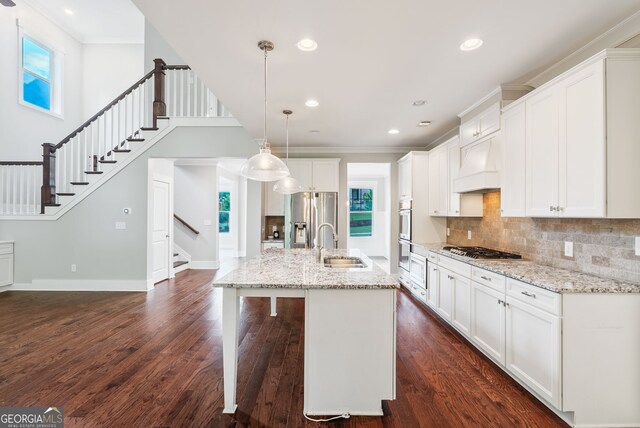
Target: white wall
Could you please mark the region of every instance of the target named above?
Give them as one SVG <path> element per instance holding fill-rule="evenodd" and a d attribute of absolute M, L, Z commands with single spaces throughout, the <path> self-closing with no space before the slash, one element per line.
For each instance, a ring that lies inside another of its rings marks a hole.
<path fill-rule="evenodd" d="M 0 240 L 15 240 L 15 282 L 29 285 L 34 280 L 52 280 L 75 287 L 105 282 L 101 289 L 116 289 L 123 284 L 139 284 L 146 289 L 147 279 L 147 222 L 148 158 L 201 157 L 205 158 L 228 157 L 245 158 L 255 154 L 255 142 L 242 127 L 187 127 L 176 129 L 76 206 L 56 221 L 26 221 L 0 220 Z M 261 187 L 259 182 L 248 182 L 247 187 L 249 205 L 247 209 L 247 256 L 251 257 L 259 253 L 261 234 L 260 214 L 261 200 Z M 115 230 L 115 221 L 127 221 L 127 230 Z M 131 207 L 132 214 L 125 216 L 122 212 L 122 207 Z M 71 264 L 77 264 L 77 273 L 70 272 Z"/>
<path fill-rule="evenodd" d="M 84 44 L 83 49 L 83 75 L 82 94 L 83 118 L 90 118 L 141 78 L 144 74 L 153 69 L 153 63 L 144 64 L 144 44 Z"/>
<path fill-rule="evenodd" d="M 83 51 L 82 44 L 23 2 L 16 2 L 17 6 L 10 8 L 2 7 L 0 14 L 0 87 L 0 160 L 39 160 L 43 157 L 41 143 L 57 143 L 82 123 L 82 71 Z M 18 28 L 15 22 L 19 19 L 27 30 L 39 39 L 63 53 L 63 119 L 38 111 L 26 106 L 18 104 Z"/>
<path fill-rule="evenodd" d="M 187 166 L 181 165 L 174 168 L 174 212 L 199 231 L 197 235 L 178 222 L 174 222 L 174 242 L 190 255 L 194 266 L 217 265 L 219 259 L 218 250 L 217 204 L 218 200 L 217 195 L 218 187 L 216 166 Z"/>
<path fill-rule="evenodd" d="M 179 55 L 178 55 L 162 36 L 152 25 L 148 20 L 145 20 L 145 29 L 144 62 L 145 66 L 153 65 L 153 60 L 156 58 L 161 58 L 168 64 L 173 65 L 186 64 Z"/>

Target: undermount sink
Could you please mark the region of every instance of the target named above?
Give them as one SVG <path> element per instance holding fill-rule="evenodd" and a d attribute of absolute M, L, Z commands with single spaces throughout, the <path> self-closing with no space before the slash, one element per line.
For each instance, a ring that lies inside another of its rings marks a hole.
<path fill-rule="evenodd" d="M 367 266 L 361 258 L 355 257 L 324 257 L 324 266 L 331 268 L 364 268 Z"/>

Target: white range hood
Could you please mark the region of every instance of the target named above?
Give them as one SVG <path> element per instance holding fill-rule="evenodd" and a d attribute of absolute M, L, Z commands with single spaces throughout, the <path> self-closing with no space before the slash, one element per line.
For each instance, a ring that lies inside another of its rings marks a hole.
<path fill-rule="evenodd" d="M 459 193 L 484 193 L 499 190 L 501 186 L 500 173 L 500 148 L 499 141 L 495 136 L 485 140 L 460 148 L 460 168 L 458 176 L 453 183 L 453 191 Z"/>

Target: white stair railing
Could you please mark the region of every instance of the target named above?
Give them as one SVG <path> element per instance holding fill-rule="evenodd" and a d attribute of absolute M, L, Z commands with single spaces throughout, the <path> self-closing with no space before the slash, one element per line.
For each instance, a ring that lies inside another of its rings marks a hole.
<path fill-rule="evenodd" d="M 0 162 L 0 215 L 34 215 L 40 212 L 41 206 L 40 187 L 42 183 L 42 162 Z"/>

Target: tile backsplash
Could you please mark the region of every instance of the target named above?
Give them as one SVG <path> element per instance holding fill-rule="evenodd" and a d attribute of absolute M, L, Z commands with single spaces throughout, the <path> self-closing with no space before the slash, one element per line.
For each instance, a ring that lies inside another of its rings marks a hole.
<path fill-rule="evenodd" d="M 503 218 L 500 214 L 500 192 L 494 192 L 483 195 L 484 218 L 447 218 L 450 235 L 447 242 L 454 245 L 481 246 L 518 253 L 526 259 L 543 264 L 587 273 L 603 277 L 636 283 L 640 283 L 640 256 L 636 256 L 634 251 L 635 237 L 640 235 L 640 219 L 569 219 L 547 218 Z M 573 258 L 564 257 L 564 241 L 573 241 Z M 468 231 L 472 231 L 472 240 L 467 239 Z"/>

